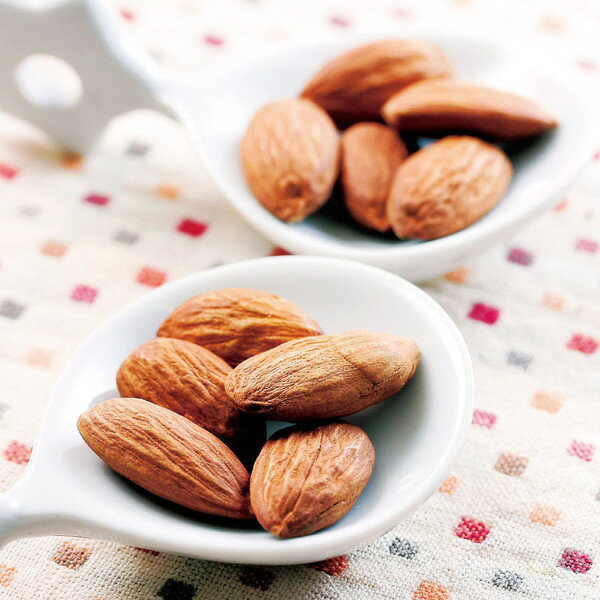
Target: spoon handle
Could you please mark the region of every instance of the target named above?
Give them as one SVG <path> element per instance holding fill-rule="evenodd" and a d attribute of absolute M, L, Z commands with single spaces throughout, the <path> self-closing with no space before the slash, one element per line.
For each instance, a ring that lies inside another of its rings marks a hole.
<path fill-rule="evenodd" d="M 112 14 L 99 0 L 69 0 L 45 9 L 27 9 L 0 1 L 0 21 L 3 25 L 3 32 L 0 38 L 0 109 L 11 113 L 40 127 L 68 149 L 80 153 L 90 148 L 113 117 L 135 109 L 156 110 L 176 119 L 177 115 L 166 98 L 156 67 L 140 49 L 133 46 Z M 33 56 L 38 60 L 38 72 L 32 72 L 24 61 Z M 54 63 L 39 61 L 39 54 L 54 56 Z M 67 67 L 58 68 L 56 58 L 67 63 Z M 65 81 L 70 66 L 75 72 Z M 71 89 L 73 97 L 66 98 L 66 89 Z"/>

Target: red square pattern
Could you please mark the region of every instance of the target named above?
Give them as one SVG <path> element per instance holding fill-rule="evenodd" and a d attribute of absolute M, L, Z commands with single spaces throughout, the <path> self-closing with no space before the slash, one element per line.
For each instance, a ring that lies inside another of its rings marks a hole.
<path fill-rule="evenodd" d="M 342 574 L 348 568 L 348 559 L 346 555 L 339 556 L 313 563 L 310 566 L 316 570 L 323 572 L 331 576 L 336 577 Z"/>
<path fill-rule="evenodd" d="M 481 303 L 474 303 L 468 315 L 469 318 L 491 325 L 496 323 L 500 315 L 499 309 L 489 305 Z"/>
<path fill-rule="evenodd" d="M 455 530 L 455 534 L 457 537 L 469 540 L 475 543 L 481 543 L 485 541 L 490 532 L 489 527 L 482 522 L 468 517 L 463 517 Z"/>
<path fill-rule="evenodd" d="M 562 555 L 559 559 L 557 565 L 562 568 L 566 569 L 578 574 L 582 574 L 588 572 L 591 568 L 593 564 L 592 558 L 588 555 L 573 549 L 565 549 Z"/>
<path fill-rule="evenodd" d="M 205 233 L 208 228 L 208 224 L 189 218 L 184 219 L 178 224 L 177 229 L 179 232 L 183 233 L 192 237 L 198 237 Z"/>

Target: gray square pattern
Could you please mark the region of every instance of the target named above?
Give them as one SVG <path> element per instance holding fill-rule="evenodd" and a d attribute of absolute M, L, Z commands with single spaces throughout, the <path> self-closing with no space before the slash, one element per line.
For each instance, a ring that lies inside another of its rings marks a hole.
<path fill-rule="evenodd" d="M 25 309 L 24 305 L 17 303 L 11 300 L 5 300 L 0 303 L 0 316 L 7 318 L 13 319 L 17 319 L 21 315 Z"/>

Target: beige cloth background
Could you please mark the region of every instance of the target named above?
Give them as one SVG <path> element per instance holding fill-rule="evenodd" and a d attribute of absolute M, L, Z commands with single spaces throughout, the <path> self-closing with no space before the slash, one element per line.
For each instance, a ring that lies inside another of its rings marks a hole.
<path fill-rule="evenodd" d="M 600 599 L 600 348 L 600 165 L 599 156 L 559 204 L 510 241 L 425 287 L 459 324 L 474 358 L 477 384 L 476 414 L 469 441 L 451 476 L 415 515 L 362 550 L 317 565 L 279 568 L 226 565 L 149 552 L 94 540 L 49 538 L 17 541 L 0 550 L 0 598 L 15 600 L 91 600 L 281 598 L 395 598 L 419 600 L 504 600 L 509 598 L 584 600 Z M 227 205 L 205 175 L 180 128 L 160 116 L 135 114 L 115 121 L 94 150 L 81 163 L 67 158 L 37 130 L 6 115 L 0 115 L 0 483 L 6 490 L 25 468 L 50 388 L 76 346 L 95 325 L 131 299 L 168 280 L 216 264 L 272 253 L 272 245 L 251 231 Z M 583 72 L 592 82 L 600 79 L 600 9 L 597 2 L 477 1 L 290 2 L 229 0 L 218 2 L 125 0 L 115 5 L 131 33 L 168 72 L 190 73 L 208 62 L 216 64 L 276 51 L 281 45 L 320 35 L 341 36 L 384 27 L 399 34 L 433 24 L 505 33 L 507 39 L 551 44 L 545 60 L 564 54 L 561 67 Z"/>

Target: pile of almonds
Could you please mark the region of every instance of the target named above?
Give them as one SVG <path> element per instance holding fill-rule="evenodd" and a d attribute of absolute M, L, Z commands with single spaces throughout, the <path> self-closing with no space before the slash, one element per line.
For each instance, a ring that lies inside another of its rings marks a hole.
<path fill-rule="evenodd" d="M 310 534 L 339 520 L 354 504 L 372 475 L 375 457 L 374 448 L 364 430 L 340 419 L 394 396 L 412 376 L 421 356 L 416 342 L 399 336 L 355 330 L 327 336 L 301 308 L 278 296 L 257 290 L 233 288 L 204 293 L 183 303 L 170 314 L 157 331 L 157 337 L 139 346 L 124 360 L 117 373 L 117 386 L 121 397 L 103 401 L 81 415 L 77 425 L 85 442 L 113 470 L 157 496 L 203 513 L 238 519 L 255 518 L 271 534 L 284 538 Z M 278 430 L 265 444 L 266 419 L 298 424 Z"/>
<path fill-rule="evenodd" d="M 381 232 L 392 230 L 399 238 L 428 240 L 442 237 L 466 228 L 489 211 L 502 198 L 512 179 L 512 163 L 503 150 L 490 142 L 508 144 L 526 141 L 558 125 L 555 119 L 536 103 L 518 95 L 457 80 L 450 59 L 436 45 L 420 40 L 391 39 L 360 46 L 326 63 L 304 89 L 300 98 L 275 101 L 261 108 L 251 120 L 241 145 L 242 164 L 249 187 L 261 204 L 278 218 L 289 223 L 301 221 L 326 204 L 340 173 L 345 206 L 353 219 L 362 227 Z M 410 154 L 408 148 L 421 146 L 423 137 L 443 138 Z M 341 139 L 337 128 L 344 129 Z"/>

